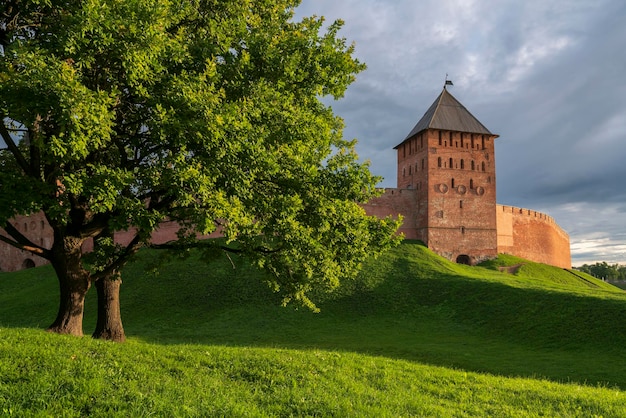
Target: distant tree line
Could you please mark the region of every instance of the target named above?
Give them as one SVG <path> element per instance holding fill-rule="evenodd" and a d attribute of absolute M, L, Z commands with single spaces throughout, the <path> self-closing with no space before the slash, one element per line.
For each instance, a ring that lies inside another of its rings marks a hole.
<path fill-rule="evenodd" d="M 613 281 L 618 280 L 626 280 L 626 265 L 613 264 L 609 264 L 606 262 L 597 262 L 591 265 L 585 264 L 579 267 L 574 268 L 578 270 L 589 274 L 597 278 Z"/>

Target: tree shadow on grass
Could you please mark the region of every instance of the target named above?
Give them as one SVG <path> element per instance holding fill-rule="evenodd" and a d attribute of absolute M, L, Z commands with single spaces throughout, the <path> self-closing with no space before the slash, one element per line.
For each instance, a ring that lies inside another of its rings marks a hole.
<path fill-rule="evenodd" d="M 602 299 L 546 290 L 514 288 L 503 283 L 478 280 L 454 274 L 429 275 L 414 271 L 415 267 L 406 259 L 398 258 L 389 262 L 379 277 L 348 284 L 334 294 L 319 297 L 320 314 L 291 306 L 282 308 L 278 297 L 259 281 L 257 270 L 233 269 L 214 281 L 189 281 L 185 300 L 170 300 L 168 318 L 148 324 L 137 319 L 126 320 L 128 334 L 149 342 L 271 347 L 351 351 L 469 370 L 514 376 L 541 377 L 562 381 L 615 385 L 626 389 L 626 366 L 617 365 L 614 360 L 626 355 L 626 334 L 618 319 L 626 316 L 626 299 Z M 146 300 L 134 300 L 135 305 L 125 307 L 127 318 L 136 317 L 129 312 L 147 312 Z M 182 278 L 167 278 L 180 284 Z M 164 306 L 154 301 L 154 306 Z"/>

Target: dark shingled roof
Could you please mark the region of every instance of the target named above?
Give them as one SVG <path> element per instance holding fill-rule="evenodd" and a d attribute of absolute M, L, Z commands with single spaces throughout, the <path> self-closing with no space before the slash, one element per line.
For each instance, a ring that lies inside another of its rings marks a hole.
<path fill-rule="evenodd" d="M 422 131 L 429 129 L 436 129 L 469 133 L 480 134 L 494 135 L 480 122 L 457 100 L 444 88 L 442 92 L 415 126 L 403 141 L 407 140 Z"/>

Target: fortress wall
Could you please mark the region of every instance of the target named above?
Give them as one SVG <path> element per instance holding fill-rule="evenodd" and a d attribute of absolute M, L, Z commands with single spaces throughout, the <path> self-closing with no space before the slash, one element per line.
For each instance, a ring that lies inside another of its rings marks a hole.
<path fill-rule="evenodd" d="M 177 233 L 180 227 L 178 223 L 174 221 L 163 221 L 152 234 L 150 241 L 153 244 L 162 244 L 179 239 L 177 238 Z M 119 244 L 126 246 L 134 239 L 136 232 L 136 228 L 130 228 L 129 230 L 123 231 L 118 231 L 114 233 L 114 241 Z M 217 238 L 223 236 L 219 230 L 209 235 L 203 235 L 197 234 L 198 239 Z M 83 244 L 82 249 L 83 252 L 89 252 L 93 250 L 93 240 L 89 239 Z"/>
<path fill-rule="evenodd" d="M 45 248 L 51 248 L 53 241 L 53 230 L 48 224 L 43 213 L 37 213 L 29 216 L 18 216 L 12 219 L 11 223 L 24 235 L 35 243 Z M 25 268 L 36 267 L 48 264 L 47 260 L 16 248 L 10 245 L 0 241 L 0 272 L 9 272 L 21 270 Z M 155 244 L 161 244 L 176 240 L 179 226 L 175 221 L 162 222 L 152 235 L 151 242 Z M 134 238 L 136 230 L 131 228 L 127 231 L 119 231 L 114 233 L 115 242 L 126 246 Z M 93 239 L 87 239 L 82 246 L 82 252 L 89 252 L 93 250 Z M 208 236 L 198 235 L 198 238 L 215 238 L 221 236 L 221 232 L 217 231 Z M 5 231 L 0 228 L 0 234 L 8 237 Z"/>
<path fill-rule="evenodd" d="M 161 223 L 157 229 L 152 233 L 151 242 L 155 244 L 161 244 L 178 239 L 176 234 L 179 229 L 179 225 L 175 222 L 171 221 L 167 221 Z M 114 241 L 119 244 L 126 246 L 134 239 L 136 232 L 136 228 L 130 228 L 129 230 L 123 231 L 118 231 L 114 233 Z M 89 252 L 93 250 L 93 240 L 89 239 L 83 244 L 82 249 L 83 252 Z"/>
<path fill-rule="evenodd" d="M 40 246 L 48 249 L 52 246 L 53 238 L 53 232 L 42 213 L 38 213 L 30 216 L 17 216 L 11 220 L 11 224 L 21 233 L 28 238 L 34 243 Z M 0 272 L 7 272 L 20 270 L 24 268 L 39 266 L 47 264 L 47 260 L 16 248 L 3 242 L 0 242 Z M 4 229 L 0 228 L 0 235 L 8 236 Z"/>
<path fill-rule="evenodd" d="M 532 210 L 496 204 L 497 240 L 497 252 L 510 254 L 534 261 L 571 269 L 571 259 L 569 237 L 550 216 Z M 381 196 L 362 205 L 368 215 L 380 217 L 403 217 L 403 223 L 399 230 L 408 239 L 419 239 L 427 243 L 429 237 L 420 235 L 425 229 L 418 226 L 418 204 L 417 199 L 418 191 L 414 189 L 391 189 L 385 189 Z M 45 248 L 51 248 L 53 237 L 52 230 L 47 223 L 42 213 L 29 216 L 17 216 L 11 222 L 20 232 Z M 47 264 L 46 260 L 15 248 L 0 241 L 0 271 L 14 271 L 29 267 Z M 153 234 L 153 242 L 158 244 L 167 242 L 175 239 L 178 226 L 175 222 L 164 222 Z M 457 227 L 451 236 L 449 230 L 447 240 L 456 240 L 461 247 L 471 246 L 484 241 L 467 232 L 473 232 L 467 229 L 465 237 Z M 115 232 L 115 241 L 126 245 L 134 237 L 134 230 Z M 83 247 L 84 251 L 90 251 L 94 246 L 89 240 Z M 209 237 L 221 236 L 218 230 Z M 456 252 L 466 251 L 463 247 Z M 0 228 L 0 234 L 7 234 Z"/>
<path fill-rule="evenodd" d="M 496 205 L 498 236 L 498 253 L 510 254 L 533 261 L 564 268 L 571 268 L 571 258 L 569 236 L 550 216 L 533 210 L 501 205 Z"/>
<path fill-rule="evenodd" d="M 381 196 L 373 199 L 367 203 L 361 205 L 365 210 L 368 215 L 383 218 L 389 216 L 396 218 L 399 216 L 403 216 L 403 221 L 398 231 L 399 233 L 403 233 L 406 239 L 424 239 L 418 236 L 417 232 L 416 217 L 415 211 L 417 206 L 417 190 L 413 189 L 406 189 L 386 188 Z"/>
<path fill-rule="evenodd" d="M 413 189 L 400 189 L 388 188 L 380 197 L 373 199 L 367 204 L 362 205 L 368 215 L 382 217 L 390 216 L 397 218 L 400 214 L 404 218 L 403 223 L 399 230 L 408 239 L 426 239 L 417 235 L 416 220 L 415 212 L 417 191 Z M 46 248 L 50 248 L 53 241 L 53 232 L 42 213 L 38 213 L 28 216 L 18 216 L 10 221 L 19 231 L 34 242 Z M 9 272 L 42 265 L 48 264 L 47 260 L 33 255 L 29 252 L 20 250 L 10 245 L 0 241 L 0 272 Z M 151 241 L 156 244 L 162 244 L 177 239 L 176 234 L 179 228 L 178 223 L 170 221 L 162 223 L 152 235 Z M 126 245 L 134 238 L 135 230 L 131 228 L 126 231 L 117 231 L 114 235 L 115 242 Z M 90 239 L 85 241 L 82 247 L 83 252 L 89 252 L 93 250 L 93 241 Z M 208 236 L 199 236 L 199 238 L 213 238 L 221 236 L 220 230 Z M 0 228 L 0 234 L 8 236 L 4 230 Z"/>

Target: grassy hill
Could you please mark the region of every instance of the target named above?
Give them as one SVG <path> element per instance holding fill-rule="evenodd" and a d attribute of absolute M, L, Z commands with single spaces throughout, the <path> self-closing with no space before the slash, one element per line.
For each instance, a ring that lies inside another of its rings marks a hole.
<path fill-rule="evenodd" d="M 262 283 L 262 275 L 237 258 L 202 262 L 197 254 L 185 260 L 172 260 L 159 267 L 159 275 L 146 273 L 164 254 L 146 251 L 124 270 L 122 309 L 128 343 L 118 344 L 53 335 L 39 331 L 54 319 L 56 311 L 56 280 L 48 267 L 0 275 L 0 416 L 34 414 L 76 416 L 84 415 L 237 416 L 626 416 L 626 332 L 622 321 L 626 314 L 626 293 L 589 276 L 505 256 L 476 267 L 452 264 L 415 242 L 408 242 L 366 265 L 360 277 L 331 293 L 316 296 L 320 314 L 296 307 L 281 308 L 279 298 Z M 89 333 L 95 325 L 95 292 L 89 292 L 84 332 Z"/>

